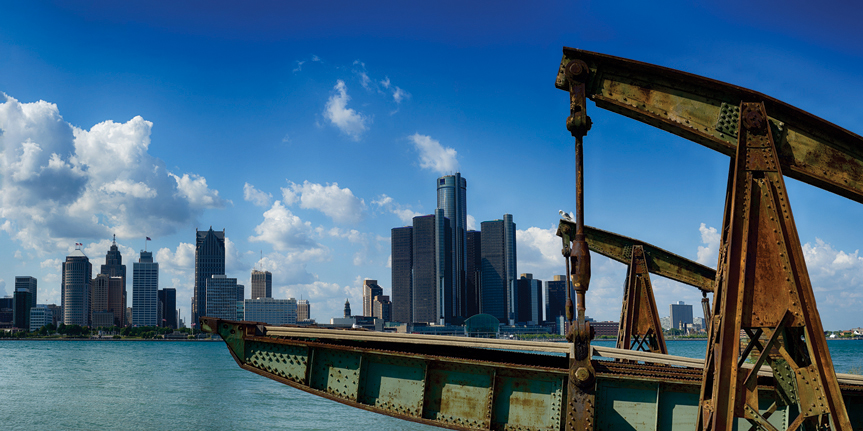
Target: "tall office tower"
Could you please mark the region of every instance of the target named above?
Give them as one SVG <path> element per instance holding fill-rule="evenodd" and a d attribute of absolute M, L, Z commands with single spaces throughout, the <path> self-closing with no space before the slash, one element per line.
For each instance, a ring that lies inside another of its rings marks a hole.
<path fill-rule="evenodd" d="M 211 228 L 207 231 L 196 231 L 195 272 L 195 278 L 192 314 L 192 322 L 193 328 L 198 327 L 200 317 L 204 316 L 207 310 L 206 300 L 207 296 L 206 287 L 208 281 L 214 275 L 225 275 L 225 232 L 216 232 Z"/>
<path fill-rule="evenodd" d="M 14 290 L 13 292 L 13 296 L 0 297 L 0 328 L 11 328 L 14 321 Z"/>
<path fill-rule="evenodd" d="M 374 296 L 372 304 L 373 306 L 373 317 L 383 320 L 385 322 L 390 322 L 392 319 L 392 303 L 389 299 L 389 296 L 382 295 Z"/>
<path fill-rule="evenodd" d="M 467 214 L 466 207 L 466 181 L 458 172 L 453 175 L 449 175 L 438 178 L 437 183 L 437 208 L 443 210 L 443 216 L 450 220 L 451 232 L 450 247 L 447 252 L 451 253 L 452 269 L 452 276 L 447 278 L 452 280 L 451 292 L 446 295 L 452 298 L 451 309 L 445 314 L 460 318 L 469 317 L 466 313 L 466 260 L 466 229 L 467 225 L 466 218 Z"/>
<path fill-rule="evenodd" d="M 14 327 L 28 331 L 30 330 L 30 312 L 33 294 L 26 288 L 22 287 L 16 289 L 13 296 L 14 300 L 13 319 L 13 327 Z"/>
<path fill-rule="evenodd" d="M 264 271 L 252 270 L 251 275 L 251 299 L 262 298 L 272 298 L 272 274 L 268 271 Z"/>
<path fill-rule="evenodd" d="M 113 326 L 113 313 L 109 309 L 108 293 L 109 291 L 110 278 L 108 275 L 99 273 L 91 282 L 91 303 L 90 307 L 91 311 L 91 321 L 93 327 L 108 327 Z M 104 319 L 105 314 L 110 314 L 110 322 L 106 323 Z"/>
<path fill-rule="evenodd" d="M 545 308 L 545 322 L 556 322 L 557 316 L 565 316 L 566 287 L 567 283 L 566 275 L 554 275 L 552 281 L 546 281 Z"/>
<path fill-rule="evenodd" d="M 531 325 L 537 325 L 542 322 L 543 317 L 542 310 L 542 281 L 533 278 L 531 273 L 520 274 L 520 278 L 517 280 L 519 305 L 517 321 Z"/>
<path fill-rule="evenodd" d="M 375 297 L 383 294 L 383 288 L 377 284 L 377 280 L 365 279 L 363 287 L 363 316 L 374 317 L 374 306 L 373 302 Z"/>
<path fill-rule="evenodd" d="M 245 312 L 244 307 L 245 291 L 245 287 L 241 284 L 237 284 L 236 289 L 236 293 L 237 297 L 236 298 L 236 320 L 244 320 L 244 316 Z"/>
<path fill-rule="evenodd" d="M 66 259 L 61 268 L 61 291 L 63 315 L 63 324 L 71 325 L 89 326 L 90 310 L 90 285 L 92 277 L 92 266 L 88 258 L 80 249 L 75 249 Z"/>
<path fill-rule="evenodd" d="M 352 314 L 352 313 L 350 305 L 349 301 L 346 297 L 346 300 L 344 308 L 344 318 L 350 318 Z"/>
<path fill-rule="evenodd" d="M 32 299 L 30 307 L 36 307 L 37 303 L 37 280 L 35 277 L 27 276 L 15 276 L 15 291 L 20 288 L 24 288 L 28 290 L 32 295 Z"/>
<path fill-rule="evenodd" d="M 158 286 L 159 264 L 153 261 L 152 252 L 141 251 L 139 261 L 133 264 L 133 293 L 132 324 L 139 326 L 158 326 Z"/>
<path fill-rule="evenodd" d="M 481 257 L 482 267 L 481 302 L 482 312 L 496 317 L 503 323 L 514 324 L 518 311 L 518 304 L 516 280 L 516 269 L 515 225 L 510 214 L 504 214 L 503 220 L 486 221 L 481 223 Z"/>
<path fill-rule="evenodd" d="M 176 302 L 176 289 L 172 288 L 158 289 L 158 297 L 161 309 L 161 313 L 163 321 L 160 322 L 160 326 L 178 329 Z"/>
<path fill-rule="evenodd" d="M 237 278 L 227 278 L 224 274 L 213 274 L 206 282 L 205 288 L 206 292 L 206 308 L 204 316 L 222 319 L 235 320 L 237 316 Z"/>
<path fill-rule="evenodd" d="M 297 303 L 297 320 L 301 322 L 302 321 L 310 321 L 310 305 L 309 300 L 300 299 Z"/>
<path fill-rule="evenodd" d="M 52 322 L 57 327 L 61 321 L 62 323 L 62 307 L 55 304 L 48 304 L 47 307 L 51 312 L 52 316 Z"/>
<path fill-rule="evenodd" d="M 243 320 L 257 322 L 263 322 L 270 325 L 276 325 L 297 324 L 298 304 L 297 300 L 293 298 L 286 299 L 262 298 L 248 299 L 244 300 L 244 308 L 245 312 Z"/>
<path fill-rule="evenodd" d="M 412 249 L 413 253 L 412 262 L 412 305 L 411 309 L 412 323 L 450 323 L 453 317 L 451 306 L 452 300 L 451 253 L 447 252 L 451 245 L 451 230 L 448 219 L 443 216 L 443 210 L 437 209 L 434 215 L 430 215 L 414 217 L 412 233 L 413 242 Z"/>
<path fill-rule="evenodd" d="M 391 233 L 391 272 L 393 312 L 392 318 L 394 322 L 412 323 L 412 278 L 413 256 L 412 246 L 413 242 L 413 226 L 392 228 Z"/>
<path fill-rule="evenodd" d="M 466 234 L 466 249 L 465 284 L 463 301 L 465 312 L 464 316 L 469 317 L 480 313 L 480 309 L 481 263 L 481 231 L 468 231 Z"/>
<path fill-rule="evenodd" d="M 106 255 L 105 264 L 101 266 L 100 274 L 104 274 L 110 277 L 120 277 L 120 282 L 109 283 L 108 294 L 108 309 L 113 311 L 114 315 L 114 324 L 119 327 L 125 326 L 126 322 L 124 309 L 127 307 L 127 299 L 126 282 L 127 278 L 126 267 L 122 262 L 122 256 L 116 243 L 116 236 L 114 236 L 112 244 Z"/>
<path fill-rule="evenodd" d="M 670 317 L 672 328 L 685 330 L 685 324 L 693 324 L 693 319 L 692 304 L 686 304 L 682 301 L 678 301 L 678 304 L 670 304 Z M 684 326 L 681 328 L 681 323 Z"/>

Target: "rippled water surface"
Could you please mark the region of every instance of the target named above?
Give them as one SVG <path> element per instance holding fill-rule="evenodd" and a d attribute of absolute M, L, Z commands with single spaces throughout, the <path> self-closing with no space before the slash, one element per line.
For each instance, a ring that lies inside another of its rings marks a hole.
<path fill-rule="evenodd" d="M 221 430 L 250 430 L 273 429 L 309 430 L 355 429 L 360 430 L 430 430 L 438 428 L 399 420 L 350 407 L 309 394 L 240 369 L 233 360 L 223 342 L 97 341 L 0 341 L 0 429 L 23 430 L 38 429 Z M 828 341 L 837 371 L 842 373 L 863 367 L 863 341 Z M 693 341 L 668 341 L 669 354 L 698 358 L 705 357 L 706 340 Z M 599 345 L 614 346 L 614 341 L 594 341 Z"/>

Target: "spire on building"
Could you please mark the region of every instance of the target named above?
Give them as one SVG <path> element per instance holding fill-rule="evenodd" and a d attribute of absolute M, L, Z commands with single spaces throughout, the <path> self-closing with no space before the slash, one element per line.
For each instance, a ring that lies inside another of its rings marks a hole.
<path fill-rule="evenodd" d="M 346 300 L 344 310 L 344 317 L 346 318 L 350 318 L 352 313 L 351 312 L 350 304 L 348 299 L 346 297 Z"/>

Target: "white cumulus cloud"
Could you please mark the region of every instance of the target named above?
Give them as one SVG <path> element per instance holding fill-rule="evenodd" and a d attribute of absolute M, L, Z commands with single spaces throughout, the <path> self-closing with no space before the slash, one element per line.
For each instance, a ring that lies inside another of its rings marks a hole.
<path fill-rule="evenodd" d="M 716 228 L 712 227 L 707 227 L 705 223 L 701 223 L 699 229 L 701 235 L 701 239 L 705 246 L 698 246 L 697 255 L 697 262 L 715 268 L 718 257 L 718 251 L 721 240 L 721 238 Z"/>
<path fill-rule="evenodd" d="M 349 188 L 340 188 L 337 183 L 323 185 L 306 181 L 301 184 L 294 183 L 289 181 L 288 187 L 281 189 L 285 205 L 292 205 L 298 201 L 301 208 L 318 210 L 331 218 L 338 223 L 355 223 L 361 220 L 366 206 L 364 200 L 356 197 Z"/>
<path fill-rule="evenodd" d="M 357 142 L 363 133 L 368 129 L 368 124 L 372 120 L 351 108 L 347 108 L 347 104 L 350 99 L 348 95 L 345 83 L 341 80 L 338 80 L 334 88 L 335 92 L 328 100 L 325 107 L 324 116 L 343 133 L 347 135 Z"/>
<path fill-rule="evenodd" d="M 433 139 L 429 136 L 416 133 L 413 135 L 409 136 L 420 156 L 420 164 L 421 168 L 428 169 L 440 174 L 446 174 L 458 171 L 459 165 L 457 159 L 457 152 L 452 148 L 442 146 L 439 141 Z"/>
<path fill-rule="evenodd" d="M 407 206 L 396 203 L 393 199 L 385 194 L 383 194 L 371 202 L 373 204 L 384 210 L 392 213 L 399 217 L 402 223 L 406 225 L 411 224 L 414 217 L 422 215 L 422 213 L 414 211 Z"/>
<path fill-rule="evenodd" d="M 323 246 L 316 243 L 312 237 L 314 231 L 310 222 L 304 222 L 289 210 L 279 201 L 275 201 L 272 207 L 263 214 L 265 220 L 254 229 L 258 235 L 248 237 L 249 242 L 265 242 L 271 244 L 277 251 L 293 251 L 326 250 Z"/>
<path fill-rule="evenodd" d="M 252 185 L 248 183 L 245 183 L 243 188 L 244 192 L 244 198 L 245 200 L 253 203 L 254 205 L 262 207 L 270 207 L 270 199 L 272 198 L 272 194 L 261 191 L 257 189 Z"/>

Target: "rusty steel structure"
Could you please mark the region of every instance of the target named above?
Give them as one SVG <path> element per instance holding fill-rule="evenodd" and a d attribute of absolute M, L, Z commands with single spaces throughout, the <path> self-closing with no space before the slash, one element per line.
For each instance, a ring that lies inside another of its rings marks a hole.
<path fill-rule="evenodd" d="M 417 422 L 458 430 L 701 430 L 863 430 L 863 377 L 835 374 L 826 343 L 784 183 L 784 175 L 863 203 L 863 137 L 758 92 L 672 69 L 565 47 L 554 85 L 570 95 L 570 113 L 565 125 L 574 138 L 576 219 L 562 218 L 558 228 L 568 279 L 566 298 L 567 343 L 556 343 L 418 335 L 297 327 L 278 327 L 257 323 L 201 318 L 202 330 L 221 336 L 240 367 L 310 393 L 367 410 Z M 718 263 L 716 271 L 648 244 L 584 225 L 584 139 L 592 125 L 586 101 L 688 139 L 731 157 Z M 708 348 L 704 361 L 665 355 L 649 276 L 650 272 L 694 286 L 702 291 L 705 317 L 710 324 Z M 586 317 L 591 250 L 629 265 L 621 322 L 624 337 L 614 349 L 590 345 L 594 334 Z M 712 312 L 707 294 L 714 294 Z"/>

